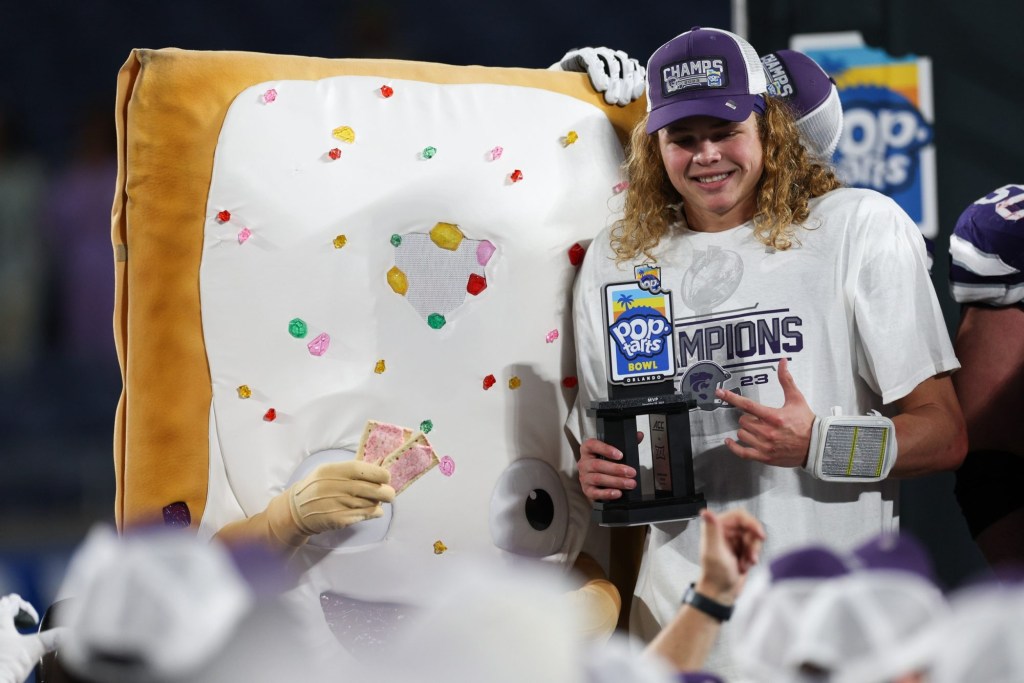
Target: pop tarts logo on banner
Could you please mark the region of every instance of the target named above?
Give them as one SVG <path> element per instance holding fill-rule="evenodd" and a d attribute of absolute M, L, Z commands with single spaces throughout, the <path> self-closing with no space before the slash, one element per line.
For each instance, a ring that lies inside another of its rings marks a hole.
<path fill-rule="evenodd" d="M 794 36 L 790 46 L 810 56 L 835 80 L 843 107 L 844 129 L 833 161 L 842 180 L 852 186 L 874 189 L 893 198 L 918 225 L 925 237 L 934 239 L 938 233 L 935 152 L 933 141 L 933 113 L 930 58 L 911 55 L 893 58 L 883 50 L 865 45 L 859 33 L 846 33 Z"/>
<path fill-rule="evenodd" d="M 660 381 L 673 378 L 675 373 L 675 356 L 670 292 L 662 290 L 657 293 L 648 292 L 635 282 L 607 284 L 604 288 L 605 318 L 608 331 L 609 380 L 614 384 L 627 384 Z"/>

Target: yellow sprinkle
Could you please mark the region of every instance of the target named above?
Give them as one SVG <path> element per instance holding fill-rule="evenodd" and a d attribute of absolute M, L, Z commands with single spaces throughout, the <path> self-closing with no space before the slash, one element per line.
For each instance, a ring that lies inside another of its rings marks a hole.
<path fill-rule="evenodd" d="M 404 296 L 408 290 L 408 282 L 407 277 L 403 271 L 396 266 L 393 266 L 387 273 L 387 282 L 396 293 Z"/>
<path fill-rule="evenodd" d="M 342 126 L 335 128 L 332 132 L 332 136 L 344 142 L 353 143 L 355 139 L 355 134 L 353 129 L 348 126 Z"/>
<path fill-rule="evenodd" d="M 439 555 L 444 553 L 448 549 L 442 541 L 438 540 L 433 545 L 433 549 L 435 554 Z"/>
<path fill-rule="evenodd" d="M 574 143 L 578 140 L 578 134 L 574 131 L 569 131 L 567 135 L 565 136 L 564 141 L 564 146 L 568 146 Z"/>
<path fill-rule="evenodd" d="M 518 389 L 521 385 L 521 379 L 517 376 L 513 376 L 508 383 L 509 388 L 513 390 Z"/>
<path fill-rule="evenodd" d="M 237 391 L 239 398 L 244 399 L 250 398 L 252 394 L 251 390 L 248 386 L 243 384 L 238 387 Z"/>
<path fill-rule="evenodd" d="M 431 240 L 439 247 L 452 251 L 456 251 L 461 243 L 464 236 L 457 225 L 443 222 L 438 222 L 430 232 Z"/>
<path fill-rule="evenodd" d="M 347 243 L 347 237 L 344 235 L 338 235 L 333 239 L 333 244 L 336 249 L 340 249 L 344 247 Z"/>
<path fill-rule="evenodd" d="M 381 374 L 385 372 L 386 368 L 385 362 L 382 358 L 376 362 L 374 370 L 375 374 Z"/>

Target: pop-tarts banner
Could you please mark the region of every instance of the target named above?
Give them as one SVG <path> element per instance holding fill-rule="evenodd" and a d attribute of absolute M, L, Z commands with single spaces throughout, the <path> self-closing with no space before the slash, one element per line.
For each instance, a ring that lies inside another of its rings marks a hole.
<path fill-rule="evenodd" d="M 816 61 L 835 80 L 843 107 L 844 130 L 833 160 L 843 181 L 848 185 L 873 189 L 892 197 L 918 225 L 926 239 L 935 239 L 938 229 L 931 67 L 931 58 L 912 55 L 893 57 L 881 49 L 865 45 L 859 32 L 797 35 L 791 39 L 791 48 L 803 52 Z"/>

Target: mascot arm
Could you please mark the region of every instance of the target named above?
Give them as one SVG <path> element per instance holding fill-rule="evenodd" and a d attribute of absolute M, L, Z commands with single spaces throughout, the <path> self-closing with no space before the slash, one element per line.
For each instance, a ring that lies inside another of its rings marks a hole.
<path fill-rule="evenodd" d="M 383 513 L 380 503 L 393 501 L 396 491 L 389 485 L 390 473 L 384 467 L 361 461 L 347 461 L 320 465 L 307 476 L 270 500 L 266 508 L 253 516 L 228 524 L 216 534 L 216 538 L 228 544 L 261 543 L 276 550 L 292 553 L 304 544 L 312 535 L 349 526 L 362 520 L 380 517 Z"/>

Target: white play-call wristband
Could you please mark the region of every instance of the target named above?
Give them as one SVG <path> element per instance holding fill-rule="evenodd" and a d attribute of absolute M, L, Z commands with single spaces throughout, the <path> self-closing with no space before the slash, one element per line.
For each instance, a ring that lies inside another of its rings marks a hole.
<path fill-rule="evenodd" d="M 831 416 L 816 417 L 812 427 L 808 458 L 804 469 L 817 479 L 846 482 L 874 482 L 886 478 L 894 465 L 897 455 L 897 446 L 893 421 L 875 411 L 863 416 L 842 416 L 840 407 L 833 407 Z"/>

